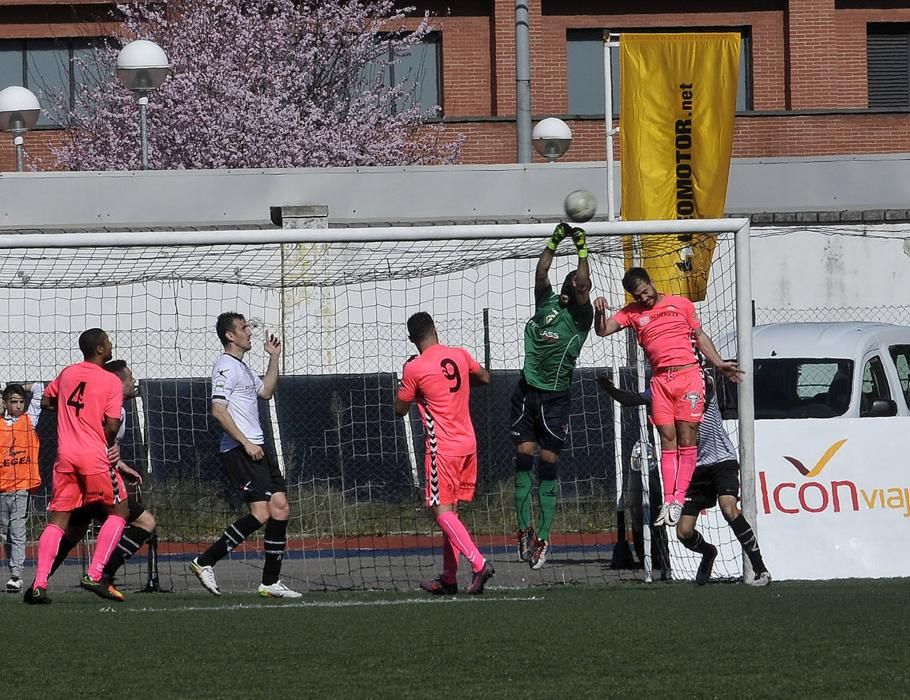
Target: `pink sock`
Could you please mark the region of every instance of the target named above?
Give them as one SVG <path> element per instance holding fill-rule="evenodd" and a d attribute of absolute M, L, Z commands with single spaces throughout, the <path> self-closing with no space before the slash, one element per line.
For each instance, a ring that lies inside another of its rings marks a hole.
<path fill-rule="evenodd" d="M 660 466 L 664 504 L 672 502 L 678 467 L 678 455 L 677 450 L 662 450 L 661 455 Z"/>
<path fill-rule="evenodd" d="M 685 495 L 690 483 L 696 467 L 697 459 L 697 446 L 682 446 L 678 448 L 679 462 L 673 500 L 682 505 L 685 501 Z"/>
<path fill-rule="evenodd" d="M 454 511 L 447 511 L 437 517 L 437 523 L 446 535 L 454 548 L 464 556 L 471 564 L 473 573 L 481 571 L 485 563 L 485 559 L 481 554 L 471 538 L 467 530 Z"/>
<path fill-rule="evenodd" d="M 444 583 L 455 583 L 457 580 L 457 570 L 459 553 L 452 543 L 448 535 L 443 530 L 443 570 L 441 578 Z"/>
<path fill-rule="evenodd" d="M 88 576 L 94 581 L 100 581 L 103 569 L 117 544 L 126 526 L 125 518 L 112 514 L 107 517 L 99 531 L 93 556 L 88 569 Z"/>
<path fill-rule="evenodd" d="M 36 576 L 34 586 L 46 589 L 49 575 L 59 547 L 60 542 L 64 535 L 64 530 L 55 524 L 48 524 L 38 540 L 38 556 Z"/>

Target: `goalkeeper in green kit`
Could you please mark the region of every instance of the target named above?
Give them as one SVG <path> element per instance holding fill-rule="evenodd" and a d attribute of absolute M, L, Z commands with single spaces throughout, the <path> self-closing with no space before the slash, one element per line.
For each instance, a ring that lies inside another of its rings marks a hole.
<path fill-rule="evenodd" d="M 568 433 L 571 376 L 581 349 L 593 324 L 594 310 L 590 298 L 591 282 L 584 230 L 560 222 L 556 227 L 538 261 L 535 274 L 535 311 L 524 330 L 525 359 L 521 377 L 511 399 L 511 435 L 516 447 L 515 501 L 518 526 L 518 556 L 535 570 L 542 567 L 550 553 L 550 531 L 557 506 L 558 489 L 557 462 Z M 565 237 L 574 242 L 578 255 L 578 268 L 566 276 L 559 294 L 553 291 L 548 275 L 557 248 Z M 536 530 L 531 518 L 532 472 L 538 447 L 538 520 Z"/>

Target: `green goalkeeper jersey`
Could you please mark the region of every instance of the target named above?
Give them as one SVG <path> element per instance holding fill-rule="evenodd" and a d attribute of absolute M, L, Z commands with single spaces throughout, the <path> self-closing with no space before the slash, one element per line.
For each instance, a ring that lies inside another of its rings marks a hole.
<path fill-rule="evenodd" d="M 559 296 L 550 287 L 535 293 L 535 313 L 526 325 L 524 333 L 525 358 L 523 372 L 526 383 L 536 388 L 551 391 L 561 391 L 569 388 L 572 374 L 582 347 L 593 324 L 594 310 L 590 301 L 584 305 L 561 306 Z"/>

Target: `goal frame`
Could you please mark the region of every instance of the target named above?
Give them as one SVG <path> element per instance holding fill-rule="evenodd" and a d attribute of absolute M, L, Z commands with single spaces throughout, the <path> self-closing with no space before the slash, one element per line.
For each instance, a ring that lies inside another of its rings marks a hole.
<path fill-rule="evenodd" d="M 157 246 L 199 246 L 232 244 L 377 243 L 442 240 L 515 239 L 544 239 L 552 233 L 553 223 L 532 224 L 490 224 L 391 226 L 336 228 L 312 228 L 140 231 L 37 233 L 0 233 L 0 249 L 76 248 L 80 247 L 111 248 Z M 736 359 L 743 374 L 738 393 L 738 443 L 741 471 L 741 497 L 743 513 L 757 532 L 757 502 L 755 488 L 755 453 L 750 234 L 750 221 L 747 217 L 722 219 L 590 222 L 584 225 L 589 236 L 614 236 L 623 237 L 648 234 L 680 235 L 685 234 L 734 234 L 734 246 Z M 747 581 L 752 572 L 748 559 L 743 556 L 743 571 Z"/>

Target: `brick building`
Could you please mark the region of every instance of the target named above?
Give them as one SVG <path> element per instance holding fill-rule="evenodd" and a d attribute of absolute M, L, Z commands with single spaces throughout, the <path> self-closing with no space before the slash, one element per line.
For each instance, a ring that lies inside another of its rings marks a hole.
<path fill-rule="evenodd" d="M 725 30 L 738 32 L 744 37 L 734 154 L 740 157 L 783 157 L 910 152 L 910 3 L 891 0 L 697 0 L 685 4 L 666 0 L 529 0 L 532 67 L 531 82 L 533 117 L 560 116 L 571 125 L 576 138 L 566 160 L 603 160 L 604 154 L 602 32 Z M 514 0 L 416 0 L 411 3 L 432 14 L 434 33 L 408 66 L 420 74 L 420 100 L 441 106 L 443 123 L 465 135 L 464 163 L 508 163 L 516 160 Z M 13 83 L 18 70 L 26 79 L 45 62 L 61 63 L 85 49 L 85 38 L 113 33 L 117 28 L 107 20 L 111 3 L 89 0 L 0 0 L 0 88 Z M 48 146 L 66 135 L 62 129 L 47 124 L 27 138 L 30 157 L 48 157 Z M 12 147 L 0 147 L 0 171 L 14 168 Z M 71 84 L 80 76 L 68 75 Z"/>

